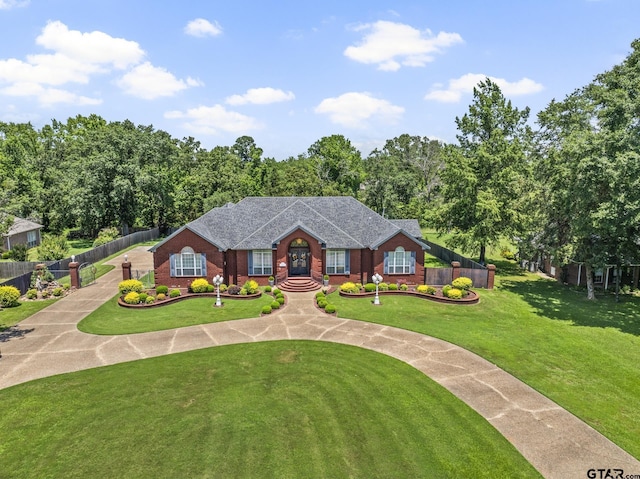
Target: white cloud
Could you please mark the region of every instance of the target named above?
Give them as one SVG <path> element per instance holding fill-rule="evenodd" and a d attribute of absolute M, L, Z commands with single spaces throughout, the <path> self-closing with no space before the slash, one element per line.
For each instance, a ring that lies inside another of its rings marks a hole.
<path fill-rule="evenodd" d="M 173 74 L 163 68 L 153 66 L 149 61 L 135 67 L 120 78 L 116 83 L 121 88 L 128 94 L 134 96 L 148 100 L 166 96 L 172 96 L 181 91 L 190 87 L 202 85 L 201 83 L 191 78 L 184 80 L 176 78 Z"/>
<path fill-rule="evenodd" d="M 28 5 L 29 5 L 30 1 L 28 0 L 0 0 L 0 10 L 8 10 L 14 8 L 24 7 Z"/>
<path fill-rule="evenodd" d="M 85 33 L 75 30 L 69 30 L 67 26 L 57 20 L 47 24 L 40 35 L 36 39 L 36 43 L 46 48 L 78 61 L 93 64 L 109 64 L 118 69 L 123 69 L 140 62 L 146 55 L 137 42 L 114 37 L 99 31 Z"/>
<path fill-rule="evenodd" d="M 251 117 L 232 111 L 227 110 L 223 105 L 214 105 L 212 106 L 201 106 L 183 111 L 170 111 L 165 113 L 164 117 L 168 119 L 181 119 L 188 120 L 182 125 L 186 128 L 197 133 L 209 135 L 216 134 L 221 131 L 235 133 L 241 133 L 259 129 L 263 127 L 258 121 Z"/>
<path fill-rule="evenodd" d="M 482 74 L 476 74 L 470 73 L 464 75 L 459 78 L 449 80 L 448 88 L 444 89 L 434 89 L 425 95 L 424 99 L 437 101 L 445 103 L 456 103 L 460 101 L 463 94 L 469 94 L 473 92 L 473 88 L 480 82 L 488 78 L 499 86 L 503 94 L 508 97 L 532 94 L 542 91 L 544 89 L 543 85 L 525 77 L 518 81 L 514 82 L 510 82 L 504 79 L 492 77 Z"/>
<path fill-rule="evenodd" d="M 260 104 L 260 105 L 293 100 L 295 96 L 292 91 L 287 92 L 269 87 L 262 88 L 249 89 L 244 95 L 232 95 L 225 100 L 227 104 L 233 105 L 256 104 Z"/>
<path fill-rule="evenodd" d="M 222 29 L 220 25 L 216 22 L 212 23 L 205 19 L 199 18 L 191 21 L 185 26 L 184 31 L 187 35 L 198 37 L 215 36 L 222 34 Z"/>
<path fill-rule="evenodd" d="M 397 71 L 402 66 L 421 67 L 434 60 L 433 54 L 441 53 L 444 48 L 463 42 L 461 36 L 456 33 L 439 32 L 435 37 L 429 30 L 423 32 L 405 24 L 386 21 L 379 21 L 372 24 L 366 24 L 355 28 L 356 31 L 362 31 L 366 32 L 359 45 L 346 47 L 344 55 L 353 60 L 368 64 L 378 64 L 378 70 Z"/>
<path fill-rule="evenodd" d="M 75 94 L 66 90 L 51 88 L 46 88 L 37 83 L 30 83 L 15 83 L 7 87 L 0 89 L 0 93 L 10 96 L 19 97 L 35 97 L 41 105 L 48 106 L 62 103 L 76 105 L 97 105 L 102 103 L 101 99 L 92 98 Z"/>
<path fill-rule="evenodd" d="M 386 100 L 378 99 L 365 92 L 349 92 L 334 98 L 329 98 L 325 99 L 315 108 L 315 112 L 321 114 L 327 114 L 332 122 L 346 127 L 355 128 L 362 128 L 366 127 L 369 120 L 373 119 L 381 121 L 385 123 L 394 123 L 401 117 L 404 112 L 404 108 L 392 104 Z"/>

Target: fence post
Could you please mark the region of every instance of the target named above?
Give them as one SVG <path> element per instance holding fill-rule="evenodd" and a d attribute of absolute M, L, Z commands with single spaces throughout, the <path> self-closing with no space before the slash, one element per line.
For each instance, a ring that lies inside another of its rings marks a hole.
<path fill-rule="evenodd" d="M 492 264 L 488 264 L 487 267 L 487 289 L 492 289 L 494 288 L 494 284 L 495 276 L 496 266 Z"/>
<path fill-rule="evenodd" d="M 452 281 L 460 276 L 460 266 L 461 266 L 460 262 L 456 261 L 452 261 L 451 263 L 452 269 Z"/>
<path fill-rule="evenodd" d="M 79 263 L 75 261 L 73 261 L 68 264 L 71 284 L 71 287 L 76 289 L 80 288 L 80 282 L 79 271 L 78 266 L 79 268 Z"/>

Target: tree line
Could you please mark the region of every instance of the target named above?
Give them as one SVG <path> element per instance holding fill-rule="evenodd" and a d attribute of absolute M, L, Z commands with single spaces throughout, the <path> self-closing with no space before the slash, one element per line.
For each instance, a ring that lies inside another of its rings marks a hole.
<path fill-rule="evenodd" d="M 552 255 L 559 263 L 584 262 L 588 280 L 588 296 L 593 297 L 592 269 L 605 264 L 625 265 L 640 262 L 640 40 L 635 40 L 628 58 L 561 100 L 554 100 L 531 122 L 529 108 L 516 109 L 489 78 L 477 84 L 467 113 L 455 120 L 458 132 L 456 144 L 446 144 L 423 136 L 399 135 L 364 157 L 343 134 L 320 138 L 302 154 L 279 161 L 263 156 L 263 151 L 250 136 L 240 136 L 233 145 L 206 149 L 193 137 L 177 139 L 164 131 L 126 121 L 109 123 L 97 115 L 77 116 L 64 122 L 53 120 L 39 130 L 28 124 L 0 123 L 0 211 L 37 220 L 52 234 L 76 227 L 92 238 L 103 228 L 116 226 L 126 231 L 129 227 L 178 226 L 194 219 L 210 209 L 249 196 L 306 196 L 353 195 L 377 212 L 391 218 L 415 218 L 449 235 L 448 244 L 484 260 L 486 248 L 506 239 L 517 242 L 521 257 L 530 258 L 540 251 Z"/>

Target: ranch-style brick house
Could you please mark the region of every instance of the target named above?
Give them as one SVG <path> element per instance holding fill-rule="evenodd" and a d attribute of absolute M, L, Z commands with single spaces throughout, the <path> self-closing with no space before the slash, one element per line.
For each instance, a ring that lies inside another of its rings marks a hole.
<path fill-rule="evenodd" d="M 214 276 L 221 275 L 225 283 L 242 285 L 250 278 L 265 286 L 270 276 L 275 276 L 277 283 L 293 277 L 308 277 L 320 283 L 325 274 L 329 276 L 331 284 L 340 284 L 346 281 L 366 283 L 374 273 L 381 273 L 387 283 L 406 282 L 410 284 L 421 284 L 424 280 L 424 251 L 430 247 L 422 241 L 418 220 L 387 220 L 352 197 L 247 197 L 237 203 L 215 208 L 182 227 L 151 249 L 154 256 L 155 283 L 180 288 L 187 288 L 194 279 L 204 277 L 211 281 Z"/>

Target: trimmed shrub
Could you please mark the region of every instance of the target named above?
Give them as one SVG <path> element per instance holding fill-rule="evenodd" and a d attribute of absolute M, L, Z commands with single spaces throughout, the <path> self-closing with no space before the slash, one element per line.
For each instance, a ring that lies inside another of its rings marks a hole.
<path fill-rule="evenodd" d="M 4 260 L 10 259 L 11 255 L 11 253 L 10 251 L 6 251 L 2 253 L 1 258 Z"/>
<path fill-rule="evenodd" d="M 232 283 L 227 290 L 227 293 L 231 295 L 239 295 L 242 288 L 238 287 L 240 286 L 234 285 Z"/>
<path fill-rule="evenodd" d="M 271 306 L 267 305 L 265 305 L 264 307 L 263 305 L 262 311 L 261 309 L 262 314 L 269 314 L 273 311 L 272 310 Z"/>
<path fill-rule="evenodd" d="M 500 255 L 504 258 L 508 260 L 514 260 L 515 258 L 515 254 L 507 248 L 505 248 L 501 250 Z"/>
<path fill-rule="evenodd" d="M 328 304 L 329 303 L 325 300 L 327 299 L 322 299 L 317 302 L 317 306 L 322 309 L 324 309 Z"/>
<path fill-rule="evenodd" d="M 226 284 L 222 283 L 220 286 L 220 292 L 222 293 L 227 291 L 228 290 L 228 286 Z"/>
<path fill-rule="evenodd" d="M 140 302 L 140 297 L 139 293 L 132 291 L 131 291 L 124 296 L 124 302 L 128 304 L 139 304 Z"/>
<path fill-rule="evenodd" d="M 159 285 L 154 289 L 156 290 L 156 294 L 162 294 L 167 295 L 169 290 L 167 285 Z"/>
<path fill-rule="evenodd" d="M 20 296 L 20 291 L 13 286 L 0 286 L 0 306 L 5 307 L 13 307 L 19 304 L 18 300 Z"/>
<path fill-rule="evenodd" d="M 374 283 L 366 283 L 364 286 L 365 293 L 366 292 L 374 292 L 376 289 L 376 287 Z"/>
<path fill-rule="evenodd" d="M 336 307 L 332 304 L 327 304 L 324 309 L 326 313 L 332 314 L 336 312 Z"/>
<path fill-rule="evenodd" d="M 247 292 L 247 294 L 254 294 L 258 292 L 259 286 L 258 282 L 254 280 L 248 280 L 243 286 L 243 287 Z"/>
<path fill-rule="evenodd" d="M 243 296 L 247 296 L 248 294 L 248 293 L 247 289 L 243 288 L 241 288 L 239 292 L 239 295 Z"/>
<path fill-rule="evenodd" d="M 158 293 L 156 297 L 157 300 L 160 301 L 167 299 L 165 293 Z"/>
<path fill-rule="evenodd" d="M 264 290 L 266 293 L 270 293 L 272 290 L 271 286 L 265 286 Z"/>
<path fill-rule="evenodd" d="M 60 287 L 57 287 L 53 289 L 52 294 L 55 297 L 59 297 L 62 295 L 63 291 L 64 290 Z"/>
<path fill-rule="evenodd" d="M 139 293 L 139 299 L 141 303 L 144 303 L 149 295 L 147 293 L 143 292 L 141 293 Z"/>
<path fill-rule="evenodd" d="M 428 286 L 426 285 L 418 285 L 416 288 L 416 292 L 420 293 L 421 294 L 427 294 L 428 288 Z"/>
<path fill-rule="evenodd" d="M 4 258 L 3 254 L 3 259 L 11 258 L 15 261 L 27 261 L 28 257 L 28 248 L 26 244 L 17 244 L 13 246 L 12 250 L 8 252 L 9 254 L 8 258 Z"/>
<path fill-rule="evenodd" d="M 181 293 L 180 293 L 179 289 L 172 289 L 169 294 L 169 297 L 172 298 L 179 297 Z"/>
<path fill-rule="evenodd" d="M 134 292 L 139 293 L 143 291 L 144 287 L 143 283 L 141 281 L 133 279 L 125 280 L 119 283 L 118 287 L 121 295 L 125 295 L 130 292 Z"/>
<path fill-rule="evenodd" d="M 32 300 L 37 298 L 37 290 L 35 289 L 29 289 L 26 294 L 27 299 L 31 299 Z"/>
<path fill-rule="evenodd" d="M 406 283 L 402 283 L 399 287 L 400 290 L 403 291 L 408 291 L 409 288 L 407 284 Z"/>
<path fill-rule="evenodd" d="M 443 296 L 448 297 L 448 293 L 451 288 L 452 290 L 452 286 L 450 285 L 445 285 L 444 287 L 443 285 L 442 292 Z"/>
<path fill-rule="evenodd" d="M 273 301 L 270 303 L 270 307 L 273 309 L 279 309 L 281 305 L 282 304 L 277 301 Z"/>
<path fill-rule="evenodd" d="M 272 292 L 274 296 L 276 296 L 281 293 L 281 290 L 277 288 L 273 288 Z"/>
<path fill-rule="evenodd" d="M 389 289 L 389 285 L 387 283 L 383 282 L 379 283 L 379 291 L 387 291 Z"/>
<path fill-rule="evenodd" d="M 398 285 L 394 283 L 390 284 L 389 285 L 389 290 L 392 291 L 397 291 L 398 289 Z"/>
<path fill-rule="evenodd" d="M 153 296 L 149 295 L 145 300 L 146 305 L 147 304 L 151 304 L 155 302 L 155 298 Z"/>
<path fill-rule="evenodd" d="M 67 291 L 70 289 L 71 285 L 68 283 L 64 283 L 62 286 L 65 291 Z"/>
<path fill-rule="evenodd" d="M 215 286 L 211 284 L 208 284 L 206 291 L 208 293 L 216 292 L 215 291 Z"/>
<path fill-rule="evenodd" d="M 360 292 L 359 288 L 357 288 L 356 284 L 352 282 L 344 282 L 340 287 L 341 292 L 356 294 Z"/>
<path fill-rule="evenodd" d="M 46 289 L 41 292 L 41 295 L 44 300 L 45 299 L 49 298 L 50 294 L 50 292 Z"/>
<path fill-rule="evenodd" d="M 321 291 L 320 291 L 316 293 L 315 296 L 316 299 L 320 298 L 324 298 L 325 296 L 325 294 Z"/>
<path fill-rule="evenodd" d="M 454 279 L 451 284 L 455 288 L 462 290 L 469 290 L 472 286 L 473 284 L 471 279 L 467 277 L 459 277 L 455 279 Z"/>
<path fill-rule="evenodd" d="M 447 297 L 451 299 L 461 299 L 463 295 L 463 291 L 459 289 L 455 288 L 450 288 L 447 293 Z"/>
<path fill-rule="evenodd" d="M 276 296 L 276 301 L 281 305 L 285 303 L 285 300 L 283 296 L 278 296 L 277 298 Z"/>
<path fill-rule="evenodd" d="M 117 228 L 113 227 L 110 227 L 101 229 L 93 243 L 93 247 L 95 248 L 104 244 L 111 242 L 119 237 L 119 232 Z"/>
<path fill-rule="evenodd" d="M 194 293 L 202 293 L 207 292 L 207 287 L 208 289 L 209 284 L 207 280 L 203 278 L 200 278 L 193 280 L 190 286 L 191 291 Z"/>

